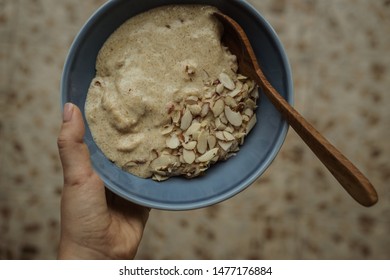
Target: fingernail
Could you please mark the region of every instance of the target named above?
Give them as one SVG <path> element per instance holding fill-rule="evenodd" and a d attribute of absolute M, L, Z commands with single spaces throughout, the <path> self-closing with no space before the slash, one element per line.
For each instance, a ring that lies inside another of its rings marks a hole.
<path fill-rule="evenodd" d="M 66 122 L 70 121 L 72 117 L 74 105 L 71 103 L 67 103 L 64 105 L 63 114 L 63 121 Z"/>

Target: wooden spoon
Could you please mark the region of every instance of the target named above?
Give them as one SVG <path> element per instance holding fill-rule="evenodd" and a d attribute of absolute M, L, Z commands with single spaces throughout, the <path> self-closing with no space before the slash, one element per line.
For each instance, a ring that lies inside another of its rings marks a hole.
<path fill-rule="evenodd" d="M 378 200 L 377 192 L 367 178 L 339 151 L 331 144 L 282 97 L 266 78 L 259 65 L 249 40 L 245 33 L 238 23 L 228 16 L 218 12 L 214 14 L 224 27 L 224 33 L 222 39 L 223 43 L 228 47 L 231 52 L 237 56 L 238 65 L 241 73 L 253 79 L 261 87 L 268 98 L 290 125 L 310 148 L 351 196 L 358 202 L 366 207 L 374 205 Z"/>

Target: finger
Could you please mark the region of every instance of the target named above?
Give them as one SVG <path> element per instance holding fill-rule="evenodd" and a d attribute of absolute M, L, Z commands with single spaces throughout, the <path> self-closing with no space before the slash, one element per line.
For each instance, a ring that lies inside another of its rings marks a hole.
<path fill-rule="evenodd" d="M 90 161 L 88 148 L 83 141 L 85 130 L 81 112 L 78 107 L 70 103 L 66 103 L 64 107 L 63 116 L 63 121 L 60 133 L 57 142 L 60 156 L 63 168 L 64 180 L 65 185 L 81 185 L 94 174 Z"/>

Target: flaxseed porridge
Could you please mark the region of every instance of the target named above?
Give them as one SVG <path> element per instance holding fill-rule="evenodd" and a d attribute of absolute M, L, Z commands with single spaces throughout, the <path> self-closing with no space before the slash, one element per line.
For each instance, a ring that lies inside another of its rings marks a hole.
<path fill-rule="evenodd" d="M 91 82 L 85 107 L 87 121 L 95 141 L 106 157 L 123 169 L 137 176 L 145 178 L 151 177 L 159 181 L 175 176 L 195 177 L 201 174 L 214 163 L 220 160 L 225 160 L 237 153 L 246 136 L 257 122 L 255 112 L 258 92 L 253 81 L 238 73 L 236 58 L 221 44 L 222 26 L 212 14 L 216 9 L 209 6 L 187 5 L 177 5 L 157 8 L 138 15 L 128 20 L 113 33 L 105 43 L 99 53 L 96 64 L 96 76 Z"/>

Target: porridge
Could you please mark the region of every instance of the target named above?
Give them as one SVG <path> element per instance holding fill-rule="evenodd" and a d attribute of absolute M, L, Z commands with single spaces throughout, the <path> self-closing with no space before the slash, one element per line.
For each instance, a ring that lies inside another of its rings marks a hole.
<path fill-rule="evenodd" d="M 238 73 L 236 58 L 221 44 L 222 26 L 212 14 L 216 9 L 209 6 L 186 5 L 160 7 L 135 16 L 124 23 L 109 37 L 98 54 L 96 65 L 96 77 L 92 80 L 88 93 L 85 108 L 87 121 L 95 141 L 106 157 L 123 169 L 137 176 L 161 181 L 173 176 L 194 177 L 204 173 L 214 162 L 227 159 L 237 153 L 246 136 L 257 122 L 255 112 L 258 92 L 253 81 Z"/>

